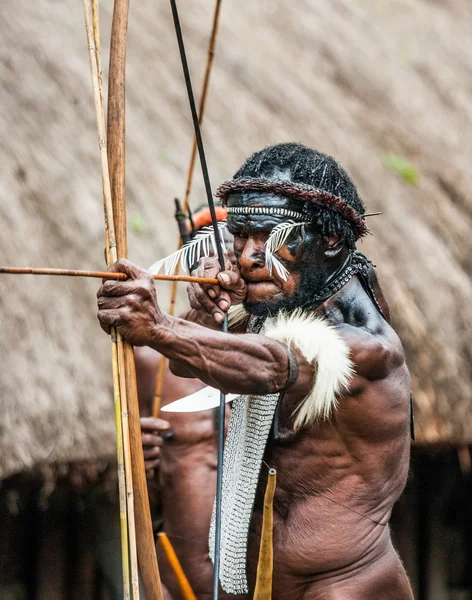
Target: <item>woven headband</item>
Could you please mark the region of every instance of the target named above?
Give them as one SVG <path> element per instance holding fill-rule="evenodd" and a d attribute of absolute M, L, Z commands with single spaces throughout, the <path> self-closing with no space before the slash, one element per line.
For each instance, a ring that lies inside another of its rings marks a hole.
<path fill-rule="evenodd" d="M 238 178 L 223 183 L 216 191 L 215 196 L 221 199 L 222 203 L 226 205 L 230 194 L 243 191 L 267 192 L 305 201 L 313 204 L 336 212 L 347 221 L 351 224 L 356 235 L 356 239 L 363 237 L 369 232 L 365 222 L 364 216 L 355 211 L 344 199 L 328 192 L 314 188 L 308 185 L 301 183 L 295 183 L 288 181 L 276 181 L 259 178 Z"/>

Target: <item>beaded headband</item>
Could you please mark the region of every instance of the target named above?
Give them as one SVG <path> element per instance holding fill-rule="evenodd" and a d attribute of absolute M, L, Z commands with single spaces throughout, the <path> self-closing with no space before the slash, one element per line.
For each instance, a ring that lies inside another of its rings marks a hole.
<path fill-rule="evenodd" d="M 241 177 L 225 182 L 217 189 L 215 196 L 221 199 L 223 205 L 227 205 L 228 198 L 232 193 L 245 191 L 266 192 L 277 194 L 311 203 L 318 206 L 332 210 L 349 222 L 353 229 L 357 240 L 369 232 L 363 215 L 354 210 L 344 199 L 329 192 L 315 188 L 303 183 L 294 183 L 290 181 L 277 181 L 260 178 Z M 244 213 L 238 214 L 283 214 L 274 212 L 268 213 Z M 236 208 L 247 208 L 245 207 L 228 207 L 228 213 Z M 294 218 L 302 216 L 299 212 Z"/>
<path fill-rule="evenodd" d="M 227 208 L 227 214 L 242 214 L 271 215 L 284 216 L 291 219 L 300 219 L 305 221 L 310 216 L 306 213 L 277 207 L 258 207 L 236 206 Z"/>

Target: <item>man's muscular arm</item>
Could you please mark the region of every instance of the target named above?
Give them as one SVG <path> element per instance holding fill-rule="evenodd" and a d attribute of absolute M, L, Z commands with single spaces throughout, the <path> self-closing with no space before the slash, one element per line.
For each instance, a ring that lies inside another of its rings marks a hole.
<path fill-rule="evenodd" d="M 153 280 L 149 273 L 122 259 L 111 267 L 127 274 L 130 279 L 123 281 L 106 280 L 98 292 L 99 319 L 103 329 L 109 333 L 111 327 L 116 326 L 125 339 L 134 345 L 148 345 L 180 365 L 184 370 L 208 384 L 229 393 L 254 393 L 265 394 L 283 389 L 287 382 L 289 373 L 289 362 L 286 348 L 278 342 L 260 335 L 244 334 L 226 334 L 164 314 L 158 307 Z M 309 391 L 313 378 L 302 368 L 303 377 L 297 379 L 296 386 Z"/>
<path fill-rule="evenodd" d="M 154 329 L 149 345 L 168 357 L 172 362 L 173 370 L 180 373 L 184 370 L 206 383 L 227 393 L 243 394 L 256 392 L 260 394 L 272 393 L 283 388 L 288 378 L 288 362 L 287 353 L 281 344 L 264 336 L 251 334 L 228 334 L 212 330 L 176 317 L 167 320 Z"/>
<path fill-rule="evenodd" d="M 402 346 L 396 333 L 374 308 L 370 299 L 366 296 L 358 282 L 353 281 L 346 292 L 344 299 L 349 308 L 342 321 L 336 323 L 336 328 L 344 341 L 349 347 L 355 373 L 351 381 L 348 392 L 340 401 L 338 407 L 338 423 L 359 434 L 364 438 L 376 439 L 391 435 L 396 436 L 399 428 L 407 428 L 411 384 Z"/>
<path fill-rule="evenodd" d="M 346 343 L 350 347 L 351 358 L 354 364 L 356 374 L 370 381 L 380 380 L 388 376 L 389 373 L 404 362 L 404 355 L 399 341 L 391 328 L 387 326 L 389 331 L 383 331 L 373 332 L 363 327 L 358 327 L 345 323 L 338 327 L 339 332 Z"/>

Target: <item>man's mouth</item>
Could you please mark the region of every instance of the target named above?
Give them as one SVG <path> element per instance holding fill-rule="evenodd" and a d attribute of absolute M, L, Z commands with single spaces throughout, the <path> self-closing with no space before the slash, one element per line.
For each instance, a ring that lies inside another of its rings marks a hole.
<path fill-rule="evenodd" d="M 263 279 L 265 280 L 252 280 L 246 281 L 247 285 L 247 296 L 249 300 L 255 300 L 260 301 L 265 297 L 269 298 L 280 292 L 280 286 L 273 280 Z"/>

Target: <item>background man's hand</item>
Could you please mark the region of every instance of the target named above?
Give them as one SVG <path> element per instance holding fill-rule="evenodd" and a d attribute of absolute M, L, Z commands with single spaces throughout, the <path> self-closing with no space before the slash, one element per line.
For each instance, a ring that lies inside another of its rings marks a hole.
<path fill-rule="evenodd" d="M 205 257 L 200 260 L 198 268 L 192 272 L 193 276 L 212 278 L 217 278 L 221 285 L 212 285 L 191 283 L 188 287 L 188 296 L 190 305 L 193 309 L 206 312 L 212 316 L 217 323 L 222 323 L 225 313 L 229 310 L 230 306 L 240 304 L 244 301 L 247 291 L 246 282 L 242 279 L 237 266 L 227 261 L 226 270 L 221 272 L 217 256 L 213 257 Z"/>
<path fill-rule="evenodd" d="M 163 419 L 150 417 L 144 417 L 140 419 L 141 426 L 142 440 L 146 474 L 147 479 L 153 479 L 155 475 L 155 469 L 159 467 L 161 447 L 164 441 L 161 432 L 170 431 L 170 424 Z"/>
<path fill-rule="evenodd" d="M 128 275 L 129 279 L 125 281 L 115 280 L 105 280 L 97 293 L 98 303 L 98 319 L 105 332 L 110 333 L 112 327 L 116 327 L 125 339 L 133 345 L 138 346 L 148 345 L 157 326 L 165 321 L 167 316 L 158 308 L 153 276 L 148 272 L 125 259 L 120 259 L 109 268 L 110 272 L 122 272 Z"/>

